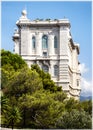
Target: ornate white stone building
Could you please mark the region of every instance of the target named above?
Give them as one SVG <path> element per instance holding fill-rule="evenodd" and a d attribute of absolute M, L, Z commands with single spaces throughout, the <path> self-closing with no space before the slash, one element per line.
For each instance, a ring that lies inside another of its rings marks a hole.
<path fill-rule="evenodd" d="M 58 86 L 62 86 L 62 89 L 67 93 L 69 97 L 75 97 L 75 99 L 79 99 L 81 89 L 80 88 L 80 74 L 78 56 L 80 52 L 78 44 L 74 43 L 71 35 L 70 28 L 70 23 L 68 19 L 62 19 L 56 20 L 58 19 L 52 20 L 48 19 L 44 20 L 40 19 L 33 20 L 33 21 L 28 19 L 26 10 L 24 10 L 22 11 L 22 15 L 20 18 L 16 23 L 16 24 L 18 28 L 15 32 L 13 37 L 14 45 L 14 52 L 22 56 L 22 58 L 26 61 L 29 66 L 31 66 L 31 64 L 38 64 L 42 70 L 43 69 L 45 72 L 49 72 L 50 73 L 52 78 Z"/>

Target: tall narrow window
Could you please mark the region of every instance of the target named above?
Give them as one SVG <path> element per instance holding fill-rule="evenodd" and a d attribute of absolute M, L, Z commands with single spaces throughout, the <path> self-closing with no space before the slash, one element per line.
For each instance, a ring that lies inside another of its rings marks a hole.
<path fill-rule="evenodd" d="M 44 35 L 42 38 L 42 47 L 43 49 L 47 49 L 48 47 L 48 39 L 47 35 Z"/>
<path fill-rule="evenodd" d="M 57 48 L 57 37 L 55 35 L 54 40 L 54 48 Z"/>
<path fill-rule="evenodd" d="M 77 86 L 79 86 L 79 80 L 77 78 Z"/>
<path fill-rule="evenodd" d="M 33 49 L 35 49 L 36 43 L 36 39 L 33 35 L 32 40 L 32 45 Z"/>
<path fill-rule="evenodd" d="M 44 71 L 44 72 L 48 72 L 49 70 L 48 66 L 47 65 L 43 65 L 42 68 Z"/>
<path fill-rule="evenodd" d="M 56 65 L 54 65 L 54 76 L 58 76 L 58 66 Z"/>

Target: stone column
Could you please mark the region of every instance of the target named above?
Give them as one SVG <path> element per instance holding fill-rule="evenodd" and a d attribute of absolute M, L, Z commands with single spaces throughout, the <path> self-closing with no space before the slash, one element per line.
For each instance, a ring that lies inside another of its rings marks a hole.
<path fill-rule="evenodd" d="M 34 33 L 36 34 L 36 54 L 38 57 L 39 53 L 39 32 Z"/>
<path fill-rule="evenodd" d="M 75 88 L 79 89 L 80 87 L 80 73 L 78 63 L 78 56 L 76 48 L 73 50 L 73 88 Z M 79 80 L 79 85 L 77 85 L 77 83 Z"/>
<path fill-rule="evenodd" d="M 42 54 L 42 42 L 41 39 L 42 41 L 41 33 L 37 32 L 36 33 L 36 54 L 37 56 L 41 56 Z"/>
<path fill-rule="evenodd" d="M 53 55 L 54 53 L 54 36 L 51 34 L 49 34 L 48 39 L 48 52 L 49 56 Z"/>
<path fill-rule="evenodd" d="M 39 56 L 42 56 L 42 33 L 39 33 Z"/>
<path fill-rule="evenodd" d="M 19 53 L 19 34 L 18 30 L 15 30 L 14 37 L 13 35 L 14 47 L 14 53 L 20 54 Z"/>
<path fill-rule="evenodd" d="M 53 61 L 50 61 L 50 68 L 49 72 L 50 72 L 52 78 L 54 75 L 54 66 Z"/>
<path fill-rule="evenodd" d="M 29 55 L 29 44 L 30 36 L 30 32 L 29 27 L 28 27 L 25 25 L 21 27 L 21 55 Z"/>
<path fill-rule="evenodd" d="M 59 79 L 61 84 L 63 88 L 63 90 L 69 90 L 68 86 L 69 84 L 69 72 L 68 65 L 69 61 L 68 52 L 67 47 L 68 49 L 68 30 L 66 26 L 65 27 L 61 26 L 63 27 L 60 27 L 59 34 L 59 49 L 60 47 L 59 52 L 59 60 L 60 58 L 59 65 Z"/>
<path fill-rule="evenodd" d="M 19 54 L 19 41 L 17 40 L 15 40 L 15 53 Z"/>
<path fill-rule="evenodd" d="M 78 65 L 78 56 L 76 48 L 72 50 L 74 51 L 72 53 L 73 59 L 73 70 L 77 71 Z"/>
<path fill-rule="evenodd" d="M 31 55 L 32 55 L 32 34 L 30 34 L 29 37 L 29 41 L 28 45 L 29 43 L 28 48 L 28 54 Z"/>

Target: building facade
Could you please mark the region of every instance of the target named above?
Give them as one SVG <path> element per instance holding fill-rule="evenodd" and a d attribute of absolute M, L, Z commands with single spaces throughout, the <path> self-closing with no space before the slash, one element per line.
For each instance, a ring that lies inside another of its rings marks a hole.
<path fill-rule="evenodd" d="M 16 24 L 18 28 L 19 29 L 15 30 L 13 37 L 14 45 L 14 52 L 22 56 L 23 59 L 27 62 L 28 66 L 31 66 L 31 64 L 38 64 L 42 70 L 43 69 L 45 72 L 49 72 L 51 75 L 51 77 L 58 86 L 62 86 L 62 88 L 68 95 L 68 97 L 74 97 L 75 99 L 79 99 L 81 89 L 80 88 L 80 74 L 78 56 L 80 52 L 79 47 L 79 45 L 73 42 L 73 41 L 70 30 L 70 23 L 68 19 L 61 19 L 57 20 L 57 19 L 53 20 L 47 19 L 45 20 L 39 19 L 34 20 L 30 20 L 27 18 L 27 14 L 26 10 L 24 10 L 22 11 L 22 15 L 20 18 L 16 23 Z"/>

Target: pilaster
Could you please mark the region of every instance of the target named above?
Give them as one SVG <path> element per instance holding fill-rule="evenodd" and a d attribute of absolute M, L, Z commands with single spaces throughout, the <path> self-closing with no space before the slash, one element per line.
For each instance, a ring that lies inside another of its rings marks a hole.
<path fill-rule="evenodd" d="M 49 56 L 53 55 L 54 53 L 54 45 L 53 47 L 54 43 L 54 36 L 51 34 L 49 34 L 48 39 L 48 52 Z"/>
<path fill-rule="evenodd" d="M 39 32 L 34 33 L 36 34 L 36 55 L 39 56 L 39 49 L 40 51 L 39 44 Z"/>
<path fill-rule="evenodd" d="M 19 54 L 19 41 L 17 40 L 16 39 L 14 44 L 15 48 L 14 52 L 18 54 Z"/>
<path fill-rule="evenodd" d="M 37 32 L 36 33 L 36 54 L 37 56 L 41 56 L 42 54 L 42 45 L 41 42 L 42 44 L 41 38 L 42 40 L 41 35 L 41 33 Z"/>
<path fill-rule="evenodd" d="M 29 55 L 30 49 L 29 45 L 30 41 L 29 42 L 30 38 L 30 33 L 29 26 L 28 28 L 25 24 L 24 26 L 21 26 L 21 55 Z"/>
<path fill-rule="evenodd" d="M 14 53 L 20 54 L 19 53 L 19 38 L 20 40 L 19 35 L 19 31 L 17 30 L 15 30 L 13 38 L 14 44 Z"/>
<path fill-rule="evenodd" d="M 69 79 L 68 66 L 69 59 L 68 54 L 68 49 L 67 51 L 68 45 L 68 30 L 69 30 L 66 26 L 62 26 L 61 28 L 60 26 L 59 39 L 59 43 L 60 41 L 59 48 L 60 48 L 59 51 L 59 56 L 60 60 L 59 65 L 59 80 L 66 83 L 67 85 L 69 83 Z"/>

